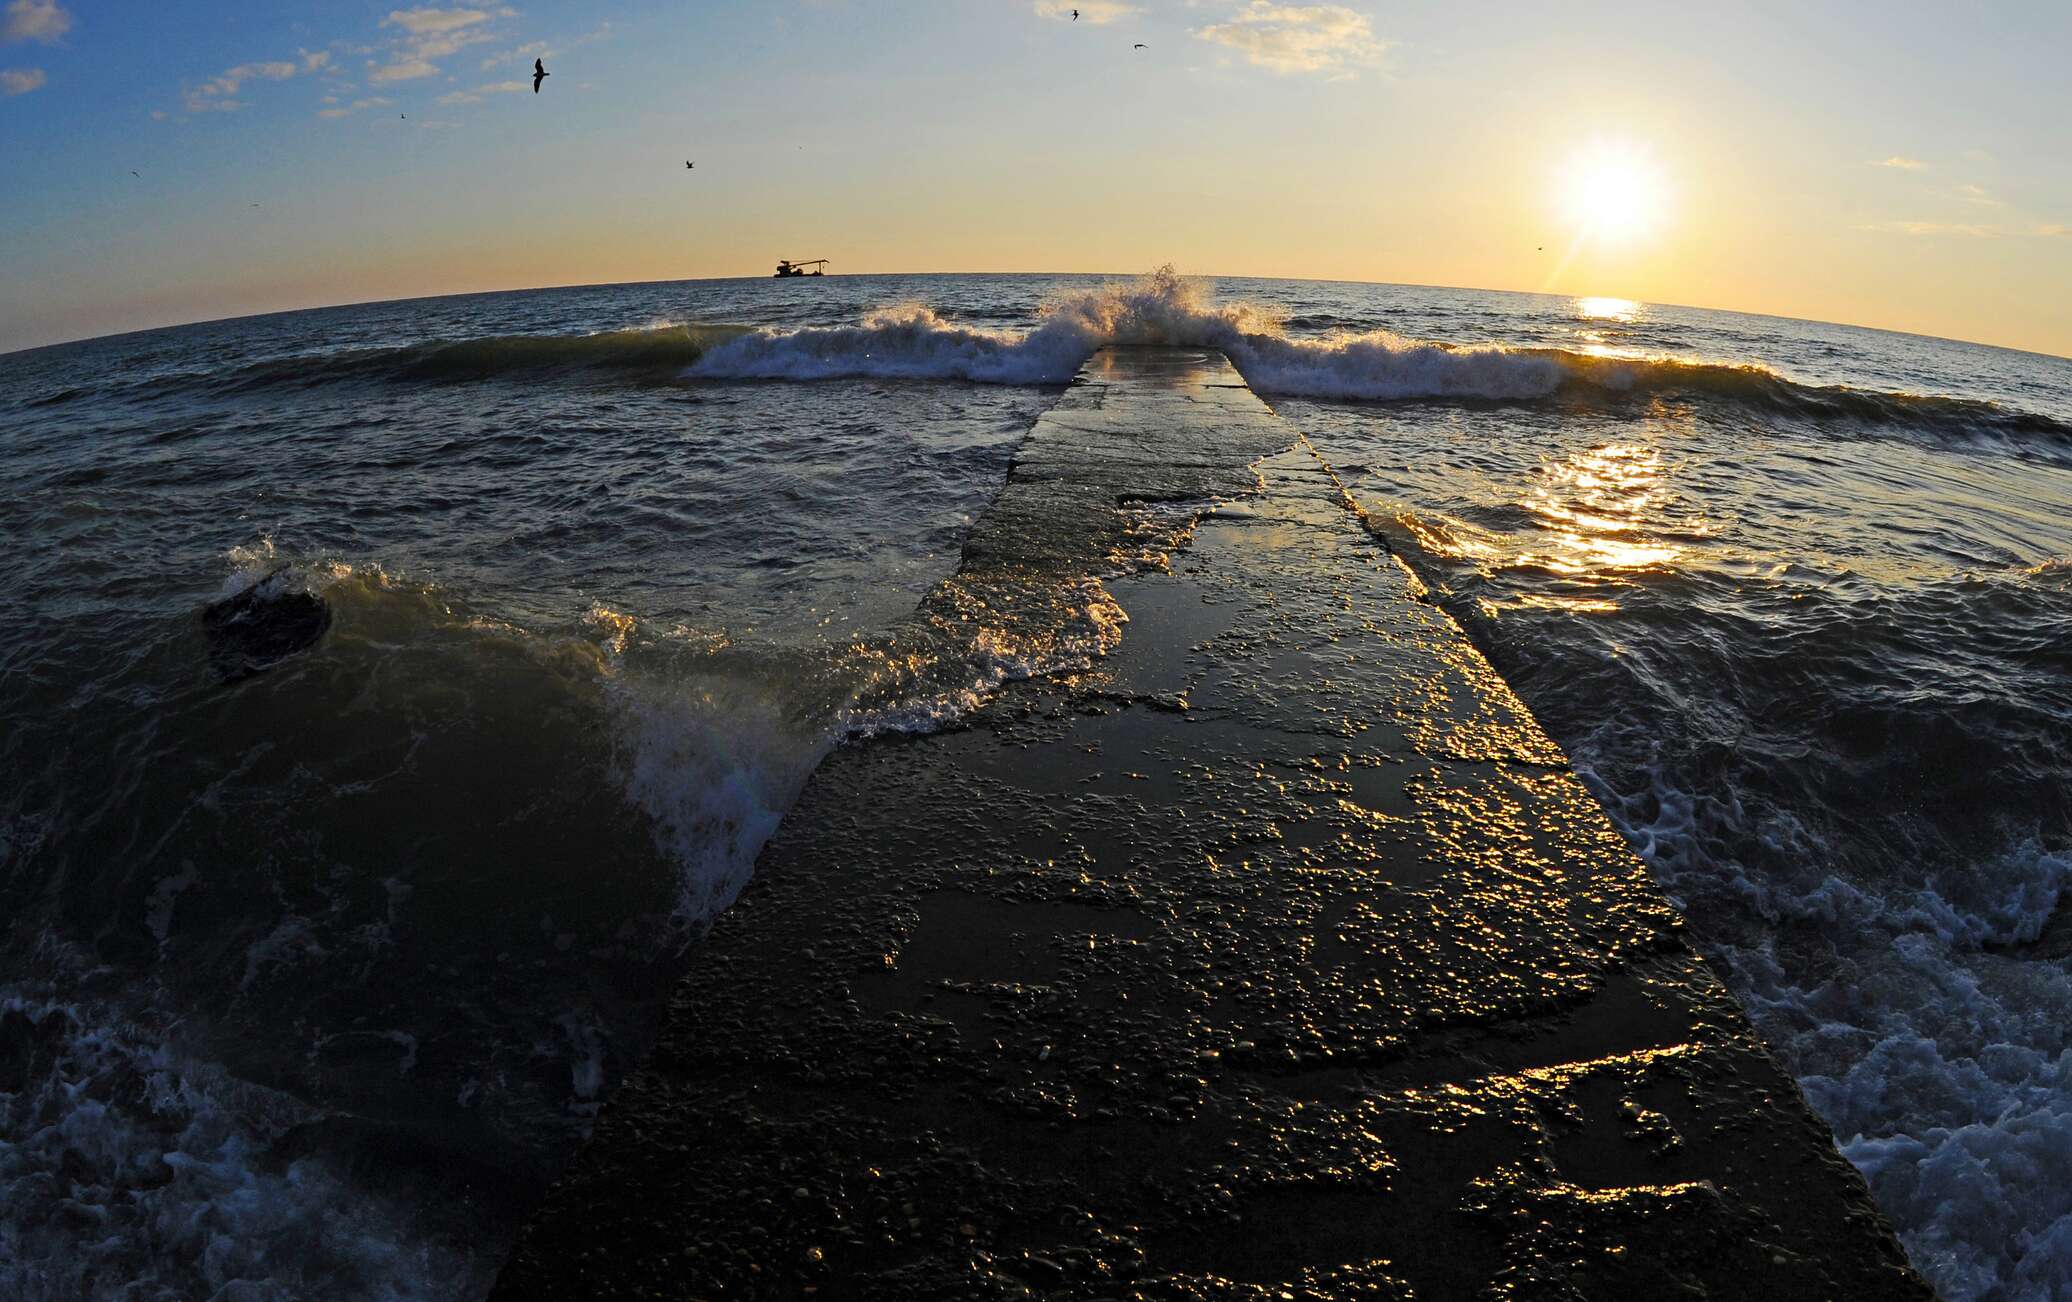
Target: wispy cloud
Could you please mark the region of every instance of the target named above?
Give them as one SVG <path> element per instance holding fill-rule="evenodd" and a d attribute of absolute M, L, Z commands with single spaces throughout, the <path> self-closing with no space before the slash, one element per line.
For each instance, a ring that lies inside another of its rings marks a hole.
<path fill-rule="evenodd" d="M 27 94 L 44 86 L 47 80 L 46 73 L 40 68 L 9 68 L 0 70 L 0 96 L 11 97 Z"/>
<path fill-rule="evenodd" d="M 1976 205 L 1997 207 L 2002 206 L 2002 202 L 1980 186 L 1968 183 L 1957 186 L 1957 193 L 1965 202 Z"/>
<path fill-rule="evenodd" d="M 1929 169 L 1930 165 L 1924 161 L 1901 155 L 1893 155 L 1883 159 L 1872 161 L 1869 165 L 1876 167 L 1909 171 L 1924 171 Z"/>
<path fill-rule="evenodd" d="M 1367 16 L 1340 5 L 1285 5 L 1266 0 L 1253 0 L 1228 21 L 1194 30 L 1195 37 L 1241 52 L 1250 63 L 1280 74 L 1319 74 L 1336 80 L 1356 76 L 1360 69 L 1379 66 L 1389 44 L 1375 37 Z"/>
<path fill-rule="evenodd" d="M 482 85 L 467 91 L 456 91 L 440 96 L 436 102 L 442 105 L 456 105 L 478 103 L 486 94 L 521 93 L 530 89 L 529 81 L 513 79 Z"/>
<path fill-rule="evenodd" d="M 499 66 L 516 63 L 522 63 L 544 55 L 551 49 L 545 40 L 529 42 L 506 51 L 483 58 L 479 65 L 480 70 L 486 71 Z"/>
<path fill-rule="evenodd" d="M 1927 221 L 1888 221 L 1861 225 L 1859 229 L 1873 232 L 1899 234 L 1918 237 L 1949 236 L 1972 238 L 1992 238 L 2004 233 L 1997 228 L 1984 225 Z"/>
<path fill-rule="evenodd" d="M 297 64 L 291 61 L 278 60 L 241 64 L 183 92 L 183 107 L 190 113 L 234 111 L 245 106 L 244 102 L 235 98 L 246 82 L 257 80 L 287 80 L 297 73 Z"/>
<path fill-rule="evenodd" d="M 33 41 L 45 44 L 55 43 L 69 31 L 73 21 L 71 15 L 55 0 L 12 0 L 6 7 L 4 24 L 0 24 L 0 44 Z"/>
<path fill-rule="evenodd" d="M 492 19 L 516 13 L 507 7 L 493 11 L 470 8 L 419 8 L 391 11 L 380 26 L 398 29 L 404 34 L 390 43 L 386 62 L 369 61 L 368 81 L 379 84 L 437 76 L 441 71 L 437 62 L 473 45 L 495 40 L 497 35 L 489 29 Z"/>
<path fill-rule="evenodd" d="M 2026 238 L 2055 238 L 2072 236 L 2072 225 L 2053 223 L 2034 223 L 2023 225 L 2003 225 L 1925 221 L 1887 221 L 1858 226 L 1859 230 L 1919 237 L 1950 237 L 1975 239 Z"/>
<path fill-rule="evenodd" d="M 416 36 L 427 36 L 454 31 L 488 21 L 491 15 L 485 10 L 460 8 L 446 9 L 425 7 L 407 10 L 393 10 L 383 22 L 383 26 L 397 26 Z"/>
<path fill-rule="evenodd" d="M 318 110 L 317 117 L 334 120 L 344 118 L 362 110 L 373 107 L 391 106 L 394 101 L 386 97 L 374 96 L 354 100 L 349 104 L 336 104 L 334 97 L 326 97 L 326 101 L 332 103 L 336 106 Z"/>
<path fill-rule="evenodd" d="M 1139 6 L 1112 0 L 1051 0 L 1036 0 L 1034 11 L 1039 17 L 1072 22 L 1075 9 L 1081 21 L 1095 25 L 1105 25 L 1141 11 Z"/>
<path fill-rule="evenodd" d="M 313 51 L 302 50 L 298 52 L 302 60 L 302 67 L 304 72 L 313 72 L 329 67 L 332 55 L 327 51 Z"/>

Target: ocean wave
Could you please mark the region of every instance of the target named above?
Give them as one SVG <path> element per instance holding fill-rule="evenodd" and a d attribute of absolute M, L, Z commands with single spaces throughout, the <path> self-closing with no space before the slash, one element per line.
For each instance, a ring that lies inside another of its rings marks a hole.
<path fill-rule="evenodd" d="M 1139 279 L 1058 295 L 1041 305 L 1038 325 L 1025 332 L 989 330 L 946 321 L 924 305 L 908 304 L 871 313 L 859 325 L 745 332 L 706 349 L 684 372 L 686 379 L 926 379 L 1008 384 L 1065 384 L 1096 349 L 1112 345 L 1169 345 L 1220 349 L 1262 395 L 1350 400 L 1454 400 L 1508 402 L 1686 397 L 1696 401 L 1732 402 L 1812 421 L 1849 421 L 1963 429 L 1998 435 L 2042 435 L 2072 440 L 2072 427 L 2047 417 L 1980 400 L 1798 383 L 1767 367 L 1653 356 L 1605 355 L 1551 348 L 1453 344 L 1411 339 L 1383 330 L 1338 329 L 1320 337 L 1290 335 L 1289 330 L 1333 324 L 1332 317 L 1293 318 L 1252 304 L 1214 302 L 1204 284 L 1164 267 Z"/>
<path fill-rule="evenodd" d="M 494 379 L 553 380 L 588 374 L 645 384 L 730 380 L 900 379 L 1020 385 L 1066 384 L 1094 351 L 1109 345 L 1165 345 L 1221 349 L 1255 389 L 1265 395 L 1361 401 L 1441 400 L 1516 403 L 1684 398 L 1699 402 L 1730 402 L 1807 421 L 1845 421 L 2072 440 L 2072 424 L 1985 400 L 1800 383 L 1762 365 L 1496 344 L 1455 344 L 1410 338 L 1327 313 L 1290 317 L 1275 307 L 1215 300 L 1208 285 L 1165 266 L 1137 279 L 1055 294 L 1038 307 L 1033 328 L 995 328 L 952 320 L 917 302 L 871 310 L 855 325 L 780 328 L 733 324 L 651 324 L 590 334 L 492 336 L 268 360 L 226 370 L 156 376 L 138 383 L 148 391 L 196 388 L 227 394 L 344 382 L 457 383 Z M 69 401 L 67 392 L 37 401 Z"/>
<path fill-rule="evenodd" d="M 942 379 L 1011 384 L 1065 384 L 1098 347 L 1121 344 L 1231 347 L 1251 335 L 1279 334 L 1279 315 L 1247 304 L 1215 305 L 1200 285 L 1167 267 L 1134 281 L 1056 295 L 1039 306 L 1037 326 L 1023 333 L 978 329 L 946 321 L 924 305 L 908 304 L 873 312 L 860 325 L 753 332 L 714 347 L 685 372 L 693 379 L 818 379 L 848 377 Z"/>
<path fill-rule="evenodd" d="M 219 371 L 178 373 L 152 377 L 138 386 L 149 391 L 199 389 L 226 395 L 282 388 L 311 388 L 339 382 L 452 383 L 505 378 L 551 381 L 586 372 L 629 377 L 664 384 L 713 347 L 752 331 L 752 326 L 719 324 L 689 325 L 671 324 L 577 335 L 514 335 L 428 342 L 401 347 L 352 349 L 335 353 L 272 359 Z"/>
<path fill-rule="evenodd" d="M 1664 357 L 1622 357 L 1543 348 L 1465 347 L 1404 339 L 1384 331 L 1315 341 L 1254 336 L 1226 348 L 1249 384 L 1263 393 L 1296 397 L 1367 400 L 1446 399 L 1533 401 L 1556 398 L 1676 398 L 1729 402 L 1809 421 L 1850 421 L 1920 427 L 1951 427 L 1992 434 L 2041 435 L 2072 440 L 2072 427 L 2051 418 L 1982 400 L 1802 384 L 1760 365 L 1716 363 Z"/>
<path fill-rule="evenodd" d="M 15 990 L 0 995 L 0 1159 L 0 1200 L 13 1210 L 0 1225 L 0 1293 L 11 1298 L 352 1295 L 396 1299 L 483 1292 L 494 1264 L 426 1238 L 422 1209 L 369 1197 L 326 1159 L 297 1151 L 296 1134 L 322 1121 L 320 1113 L 299 1101 L 185 1056 L 164 1036 L 151 1034 L 112 1009 Z"/>
<path fill-rule="evenodd" d="M 2072 1160 L 2072 1062 L 2059 1013 L 2072 998 L 2072 852 L 2063 841 L 2065 603 L 2025 570 L 1914 587 L 1903 601 L 1797 600 L 1791 618 L 1762 623 L 1747 597 L 1726 612 L 1718 589 L 1680 578 L 1600 627 L 1543 612 L 1479 621 L 1459 595 L 1447 598 L 1574 757 L 1579 771 L 1668 894 L 1691 917 L 1697 938 L 1894 1223 L 1913 1263 L 1950 1302 L 2058 1298 L 2072 1291 L 2072 1195 L 2059 1174 Z M 1413 533 L 1402 549 L 1424 563 L 1438 559 Z M 1615 638 L 1620 656 L 1593 651 Z"/>

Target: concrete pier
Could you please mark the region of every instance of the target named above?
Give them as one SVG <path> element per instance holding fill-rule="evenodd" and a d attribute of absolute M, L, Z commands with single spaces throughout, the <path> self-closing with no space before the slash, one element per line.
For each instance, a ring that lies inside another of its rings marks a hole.
<path fill-rule="evenodd" d="M 1057 586 L 1098 576 L 1129 619 L 1112 651 L 1081 671 L 1008 685 L 957 731 L 844 747 L 825 762 L 692 962 L 649 1063 L 626 1082 L 507 1262 L 498 1297 L 1043 1298 L 1927 1298 L 1858 1178 L 1681 933 L 1682 922 L 1531 715 L 1408 571 L 1369 535 L 1326 464 L 1212 352 L 1108 350 L 1037 425 L 953 580 L 901 637 L 993 619 L 1011 642 Z"/>

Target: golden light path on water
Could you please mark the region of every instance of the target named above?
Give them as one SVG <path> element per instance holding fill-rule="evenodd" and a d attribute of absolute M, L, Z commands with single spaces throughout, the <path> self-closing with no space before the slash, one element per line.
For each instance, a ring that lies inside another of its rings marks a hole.
<path fill-rule="evenodd" d="M 1421 546 L 1435 554 L 1473 562 L 1487 573 L 1502 569 L 1537 569 L 1560 580 L 1566 591 L 1514 594 L 1506 604 L 1565 609 L 1575 613 L 1608 614 L 1619 611 L 1618 590 L 1644 578 L 1674 573 L 1689 548 L 1664 536 L 1666 512 L 1675 495 L 1661 448 L 1631 442 L 1601 445 L 1546 461 L 1517 505 L 1532 517 L 1537 529 L 1516 548 L 1499 534 L 1456 518 L 1435 519 L 1408 512 L 1398 519 L 1419 536 Z"/>

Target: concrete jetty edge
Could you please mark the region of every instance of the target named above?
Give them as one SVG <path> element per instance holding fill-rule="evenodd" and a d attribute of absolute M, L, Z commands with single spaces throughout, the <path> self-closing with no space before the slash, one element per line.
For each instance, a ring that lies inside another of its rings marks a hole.
<path fill-rule="evenodd" d="M 1408 571 L 1366 532 L 1328 465 L 1212 352 L 1106 349 L 1038 422 L 950 580 L 895 637 L 915 646 L 950 628 L 1007 641 L 1035 636 L 1059 584 L 1098 582 L 1128 618 L 1117 641 L 1069 672 L 1008 684 L 956 730 L 841 747 L 824 762 L 760 858 L 755 878 L 693 956 L 647 1064 L 624 1083 L 508 1258 L 495 1295 L 838 1299 L 1929 1298 L 1832 1140 L 1683 935 L 1683 922 L 1530 713 Z"/>

